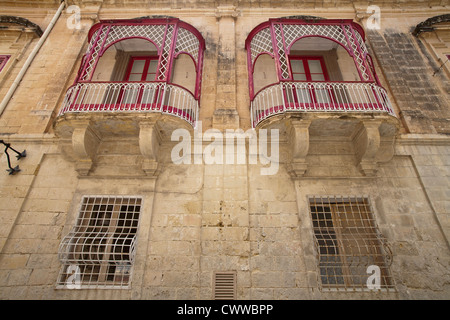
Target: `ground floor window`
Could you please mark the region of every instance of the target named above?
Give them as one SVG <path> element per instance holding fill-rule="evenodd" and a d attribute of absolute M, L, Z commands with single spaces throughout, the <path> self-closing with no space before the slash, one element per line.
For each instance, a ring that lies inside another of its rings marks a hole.
<path fill-rule="evenodd" d="M 370 206 L 368 197 L 309 197 L 309 204 L 315 242 L 318 258 L 319 277 L 322 288 L 352 290 L 393 289 L 394 285 L 389 269 L 391 258 L 390 250 L 379 231 Z"/>
<path fill-rule="evenodd" d="M 59 257 L 62 264 L 57 286 L 73 289 L 71 288 L 127 287 L 130 282 L 136 244 L 136 238 L 141 207 L 142 199 L 138 197 L 106 196 L 84 196 L 82 201 L 74 227 L 62 240 L 59 250 Z"/>

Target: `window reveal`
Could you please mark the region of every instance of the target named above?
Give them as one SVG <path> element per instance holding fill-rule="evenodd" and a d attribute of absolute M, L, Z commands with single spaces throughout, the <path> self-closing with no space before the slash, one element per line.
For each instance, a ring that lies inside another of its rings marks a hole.
<path fill-rule="evenodd" d="M 367 289 L 367 279 L 371 275 L 368 271 L 370 266 L 377 266 L 380 271 L 380 288 L 388 289 L 393 287 L 393 281 L 389 270 L 390 252 L 377 228 L 367 197 L 311 197 L 309 201 L 314 236 L 318 257 L 319 277 L 322 288 L 340 288 L 346 290 Z"/>
<path fill-rule="evenodd" d="M 135 197 L 84 197 L 76 223 L 70 233 L 62 240 L 59 251 L 59 256 L 62 264 L 58 285 L 71 287 L 75 286 L 91 288 L 98 287 L 125 287 L 129 285 L 135 250 L 137 230 L 141 208 L 141 198 Z"/>

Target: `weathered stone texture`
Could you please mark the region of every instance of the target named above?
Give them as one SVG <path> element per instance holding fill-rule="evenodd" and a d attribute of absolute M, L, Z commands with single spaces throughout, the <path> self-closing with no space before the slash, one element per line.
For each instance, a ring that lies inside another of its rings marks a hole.
<path fill-rule="evenodd" d="M 441 92 L 437 86 L 433 74 L 435 69 L 430 67 L 422 55 L 418 47 L 421 44 L 410 34 L 401 33 L 392 29 L 385 29 L 382 33 L 375 31 L 369 31 L 367 35 L 385 77 L 393 94 L 394 98 L 400 109 L 399 114 L 400 118 L 404 121 L 408 132 L 415 133 L 439 133 L 448 134 L 448 120 L 450 116 L 449 111 L 449 102 L 448 92 Z"/>
<path fill-rule="evenodd" d="M 449 299 L 450 174 L 449 104 L 446 74 L 432 75 L 438 64 L 419 39 L 409 33 L 415 25 L 443 9 L 442 1 L 409 1 L 407 9 L 404 1 L 377 1 L 384 9 L 382 30 L 366 30 L 367 40 L 380 80 L 393 102 L 399 119 L 368 114 L 362 116 L 310 114 L 297 115 L 293 130 L 290 116 L 275 118 L 267 127 L 281 128 L 279 169 L 275 175 L 260 174 L 267 165 L 249 163 L 249 148 L 246 144 L 246 164 L 194 163 L 176 165 L 171 160 L 171 151 L 177 142 L 170 139 L 173 129 L 182 128 L 193 131 L 185 121 L 168 115 L 124 114 L 56 117 L 68 86 L 73 83 L 86 48 L 88 28 L 98 19 L 126 18 L 150 15 L 175 16 L 193 25 L 206 39 L 199 118 L 205 131 L 209 129 L 250 128 L 248 74 L 244 42 L 250 31 L 260 23 L 276 17 L 304 15 L 354 19 L 358 8 L 350 1 L 268 1 L 224 1 L 217 7 L 217 1 L 152 1 L 152 7 L 140 1 L 68 1 L 81 6 L 83 27 L 79 30 L 68 29 L 66 23 L 69 13 L 63 13 L 0 118 L 0 137 L 19 150 L 27 149 L 27 157 L 12 163 L 20 165 L 21 172 L 8 176 L 5 154 L 0 154 L 0 299 L 212 299 L 214 271 L 235 271 L 237 275 L 237 299 Z M 368 196 L 379 229 L 393 253 L 391 268 L 397 292 L 329 292 L 320 289 L 320 278 L 308 199 L 309 195 Z M 61 265 L 57 254 L 61 240 L 75 224 L 81 200 L 84 195 L 118 195 L 139 196 L 143 199 L 136 254 L 130 288 L 118 290 L 106 289 L 55 289 Z M 37 40 L 34 34 L 1 30 L 0 34 L 9 33 L 0 42 L 0 54 L 10 54 L 18 61 L 0 73 L 0 99 L 4 96 Z M 45 28 L 60 1 L 5 1 L 6 12 L 26 16 Z M 406 12 L 398 22 L 398 11 Z M 203 141 L 202 152 L 211 141 Z M 55 120 L 59 126 L 54 133 Z"/>

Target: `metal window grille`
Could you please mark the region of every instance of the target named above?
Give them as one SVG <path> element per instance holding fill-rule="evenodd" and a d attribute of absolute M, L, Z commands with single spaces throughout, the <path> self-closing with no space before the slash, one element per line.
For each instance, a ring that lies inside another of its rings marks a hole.
<path fill-rule="evenodd" d="M 79 80 L 89 80 L 92 75 L 94 70 L 95 64 L 100 53 L 101 48 L 104 41 L 108 34 L 109 29 L 105 27 L 95 33 L 95 37 L 91 38 L 91 43 L 89 44 L 90 54 L 89 61 L 86 62 L 85 69 Z M 84 58 L 87 59 L 89 54 Z"/>
<path fill-rule="evenodd" d="M 368 197 L 337 197 L 309 197 L 309 203 L 315 241 L 318 257 L 319 278 L 322 288 L 350 291 L 361 291 L 377 289 L 394 290 L 394 283 L 389 268 L 392 258 L 391 252 L 379 231 L 372 213 Z"/>
<path fill-rule="evenodd" d="M 112 25 L 110 26 L 103 26 L 100 31 L 96 31 L 90 41 L 86 55 L 90 59 L 86 63 L 86 68 L 81 76 L 80 80 L 86 81 L 89 80 L 93 73 L 98 57 L 102 54 L 102 50 L 106 48 L 112 43 L 124 39 L 136 37 L 140 37 L 152 40 L 158 49 L 163 45 L 166 25 L 141 25 L 143 26 L 135 25 Z M 173 25 L 168 25 L 168 38 L 166 38 L 166 46 L 163 52 L 167 54 L 168 48 L 170 48 L 171 38 L 171 30 L 173 30 Z M 161 61 L 164 63 L 168 61 Z"/>
<path fill-rule="evenodd" d="M 367 54 L 367 49 L 366 49 L 361 37 L 359 39 L 355 36 L 354 38 L 352 33 L 357 34 L 359 33 L 353 30 L 348 26 L 345 26 L 344 29 L 349 39 L 350 45 L 351 43 L 351 48 L 358 68 L 361 73 L 362 79 L 364 81 L 369 81 L 370 79 L 367 68 L 366 68 L 365 64 L 365 60 L 363 56 L 365 54 Z M 362 49 L 358 50 L 358 45 Z"/>
<path fill-rule="evenodd" d="M 283 41 L 283 32 L 282 25 L 280 25 L 276 24 L 275 26 L 274 24 L 274 31 L 276 40 L 276 44 L 278 53 L 278 58 L 280 65 L 282 78 L 285 79 L 289 78 L 289 73 L 288 62 L 287 58 Z"/>
<path fill-rule="evenodd" d="M 62 265 L 57 285 L 69 288 L 123 288 L 129 285 L 134 258 L 136 243 L 136 238 L 142 199 L 138 197 L 105 196 L 85 196 L 82 201 L 78 217 L 75 225 L 69 234 L 62 240 L 59 250 L 59 257 Z"/>
<path fill-rule="evenodd" d="M 236 272 L 232 271 L 230 272 L 214 272 L 214 285 L 213 296 L 214 300 L 236 300 Z"/>

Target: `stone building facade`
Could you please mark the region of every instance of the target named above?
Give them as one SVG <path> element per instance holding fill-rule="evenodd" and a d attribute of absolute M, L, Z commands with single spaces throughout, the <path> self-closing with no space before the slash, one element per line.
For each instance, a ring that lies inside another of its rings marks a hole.
<path fill-rule="evenodd" d="M 450 298 L 450 198 L 449 177 L 450 7 L 444 0 L 355 2 L 349 1 L 190 1 L 88 0 L 0 1 L 0 137 L 6 150 L 0 157 L 0 283 L 0 299 L 446 299 Z"/>

